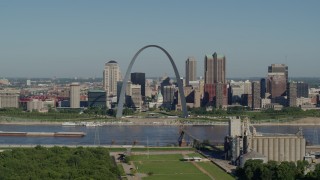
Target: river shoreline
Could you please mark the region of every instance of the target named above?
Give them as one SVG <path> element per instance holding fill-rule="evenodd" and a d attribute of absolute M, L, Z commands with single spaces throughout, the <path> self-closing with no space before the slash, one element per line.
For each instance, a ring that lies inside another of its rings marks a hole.
<path fill-rule="evenodd" d="M 159 122 L 131 122 L 133 121 L 127 122 L 123 122 L 119 121 L 121 122 L 99 122 L 99 126 L 123 126 L 121 125 L 128 126 L 143 126 L 141 125 L 150 126 L 227 126 L 228 124 L 229 123 L 221 122 L 215 122 L 205 123 L 197 122 L 189 123 Z M 40 121 L 24 121 L 26 122 L 18 121 L 0 121 L 0 125 L 24 125 L 28 126 L 45 125 L 50 125 L 55 126 L 59 125 L 63 126 L 64 122 L 44 121 L 46 122 Z M 312 123 L 304 122 L 306 123 L 296 122 L 287 122 L 279 123 L 270 122 L 266 123 L 252 123 L 253 126 L 320 126 L 320 122 L 318 123 Z M 77 126 L 81 126 L 79 125 L 74 125 Z"/>
<path fill-rule="evenodd" d="M 57 126 L 59 125 L 64 126 L 66 122 L 76 123 L 76 126 L 81 125 L 83 126 L 87 123 L 93 124 L 97 126 L 118 126 L 124 125 L 128 126 L 135 125 L 141 126 L 145 125 L 150 126 L 227 126 L 229 123 L 225 121 L 213 121 L 197 120 L 199 121 L 185 119 L 183 122 L 176 118 L 121 118 L 120 120 L 114 119 L 107 119 L 104 121 L 85 121 L 80 122 L 80 120 L 76 121 L 68 120 L 63 121 L 59 121 L 49 120 L 50 121 L 42 120 L 0 120 L 0 125 L 26 125 L 30 126 L 37 125 L 50 125 Z M 278 122 L 274 121 L 270 122 L 262 121 L 264 122 L 252 122 L 252 126 L 320 126 L 320 118 L 316 117 L 308 117 L 288 122 Z"/>

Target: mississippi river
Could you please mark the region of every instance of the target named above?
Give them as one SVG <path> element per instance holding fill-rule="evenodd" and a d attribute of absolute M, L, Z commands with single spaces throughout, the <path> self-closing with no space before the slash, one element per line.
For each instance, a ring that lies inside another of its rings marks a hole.
<path fill-rule="evenodd" d="M 62 145 L 131 145 L 135 144 L 137 145 L 160 146 L 173 146 L 178 144 L 179 132 L 179 126 L 157 125 L 118 125 L 94 127 L 76 126 L 46 125 L 0 125 L 0 131 L 47 132 L 82 132 L 86 133 L 86 136 L 79 138 L 51 137 L 10 137 L 0 136 L 0 144 L 12 144 L 35 145 L 48 144 L 53 145 L 57 144 Z M 222 144 L 225 136 L 228 134 L 228 126 L 218 125 L 214 125 L 212 126 L 189 126 L 185 127 L 187 131 L 195 137 L 201 140 L 209 140 L 210 142 Z M 256 126 L 257 132 L 266 133 L 286 133 L 295 134 L 298 130 L 300 126 Z M 319 144 L 319 126 L 303 126 L 303 132 L 307 141 L 313 144 Z M 186 136 L 185 139 L 188 143 L 192 141 L 191 137 Z"/>

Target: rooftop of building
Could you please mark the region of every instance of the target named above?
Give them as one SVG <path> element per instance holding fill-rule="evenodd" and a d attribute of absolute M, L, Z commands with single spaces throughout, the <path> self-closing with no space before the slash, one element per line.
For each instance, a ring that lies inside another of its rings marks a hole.
<path fill-rule="evenodd" d="M 204 56 L 208 59 L 213 59 L 212 55 L 211 54 L 207 54 Z"/>
<path fill-rule="evenodd" d="M 272 67 L 283 67 L 287 65 L 284 64 L 271 64 Z"/>
<path fill-rule="evenodd" d="M 112 60 L 111 60 L 107 63 L 118 63 L 116 61 Z"/>
<path fill-rule="evenodd" d="M 220 59 L 221 58 L 225 58 L 225 55 L 223 54 L 219 54 L 215 52 L 215 53 L 211 55 L 212 54 L 208 54 L 204 55 L 207 57 L 205 58 L 210 58 L 211 59 L 215 56 Z"/>
<path fill-rule="evenodd" d="M 192 61 L 196 61 L 195 57 L 193 56 L 189 56 L 187 60 Z"/>
<path fill-rule="evenodd" d="M 88 92 L 91 92 L 96 93 L 94 92 L 99 93 L 105 93 L 105 91 L 103 90 L 91 89 L 92 90 L 88 90 Z"/>
<path fill-rule="evenodd" d="M 260 133 L 259 132 L 260 136 L 253 136 L 256 138 L 273 138 L 277 137 L 281 138 L 279 137 L 284 138 L 294 138 L 301 137 L 298 133 L 296 134 L 289 134 L 273 133 Z"/>
<path fill-rule="evenodd" d="M 78 86 L 81 85 L 77 82 L 73 82 L 69 85 L 72 86 Z"/>

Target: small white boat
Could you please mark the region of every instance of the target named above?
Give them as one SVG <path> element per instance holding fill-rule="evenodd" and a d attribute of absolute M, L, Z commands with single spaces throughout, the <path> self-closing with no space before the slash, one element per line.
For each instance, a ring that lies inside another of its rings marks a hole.
<path fill-rule="evenodd" d="M 75 126 L 78 125 L 74 122 L 64 122 L 63 121 L 62 126 Z"/>
<path fill-rule="evenodd" d="M 101 126 L 101 124 L 100 123 L 92 122 L 88 122 L 84 125 L 87 127 L 92 127 Z"/>

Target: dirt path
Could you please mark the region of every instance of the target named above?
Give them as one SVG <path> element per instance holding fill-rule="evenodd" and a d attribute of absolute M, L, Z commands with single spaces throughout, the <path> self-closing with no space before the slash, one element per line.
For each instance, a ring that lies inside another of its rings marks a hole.
<path fill-rule="evenodd" d="M 195 162 L 192 162 L 192 164 L 196 167 L 203 173 L 207 175 L 213 180 L 214 180 L 214 177 L 204 169 Z"/>

